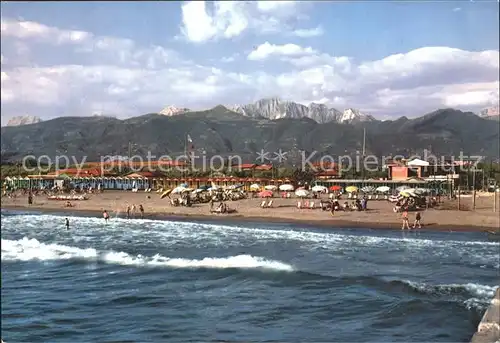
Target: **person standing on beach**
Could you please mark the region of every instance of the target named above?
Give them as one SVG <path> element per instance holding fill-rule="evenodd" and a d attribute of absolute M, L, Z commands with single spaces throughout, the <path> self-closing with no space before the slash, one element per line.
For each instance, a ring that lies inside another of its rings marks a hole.
<path fill-rule="evenodd" d="M 141 215 L 141 219 L 145 218 L 144 217 L 144 209 L 142 204 L 139 205 L 139 210 Z"/>
<path fill-rule="evenodd" d="M 28 205 L 32 205 L 33 203 L 33 194 L 30 192 L 29 191 L 28 198 Z"/>
<path fill-rule="evenodd" d="M 421 216 L 420 212 L 417 212 L 416 214 L 414 223 L 413 228 L 415 229 L 418 224 L 418 226 L 419 230 L 421 227 Z"/>
<path fill-rule="evenodd" d="M 109 219 L 109 215 L 107 211 L 105 209 L 103 212 L 103 217 L 106 223 L 107 223 Z"/>
<path fill-rule="evenodd" d="M 70 228 L 70 226 L 69 219 L 67 218 L 65 218 L 65 225 L 67 230 L 71 229 Z"/>
<path fill-rule="evenodd" d="M 128 205 L 126 210 L 127 212 L 127 219 L 130 219 L 130 215 L 131 209 L 130 205 Z"/>
<path fill-rule="evenodd" d="M 402 230 L 404 230 L 405 228 L 409 230 L 410 230 L 409 223 L 408 214 L 407 209 L 405 209 L 402 214 L 402 222 L 403 220 L 402 226 Z"/>

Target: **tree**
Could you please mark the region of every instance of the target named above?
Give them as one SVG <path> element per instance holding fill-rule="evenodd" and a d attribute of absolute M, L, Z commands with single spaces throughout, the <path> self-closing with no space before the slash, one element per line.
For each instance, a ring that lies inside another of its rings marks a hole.
<path fill-rule="evenodd" d="M 293 172 L 290 179 L 296 185 L 308 183 L 309 184 L 313 181 L 314 177 L 314 173 L 310 170 L 303 170 L 298 168 L 293 171 Z"/>

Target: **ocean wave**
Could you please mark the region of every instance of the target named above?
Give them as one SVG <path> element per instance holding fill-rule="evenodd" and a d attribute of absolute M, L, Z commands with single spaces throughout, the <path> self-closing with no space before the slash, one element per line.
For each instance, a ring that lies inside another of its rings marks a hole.
<path fill-rule="evenodd" d="M 457 301 L 463 304 L 469 310 L 473 309 L 483 311 L 488 307 L 494 295 L 496 290 L 500 286 L 491 286 L 473 283 L 459 284 L 446 284 L 434 285 L 426 283 L 419 283 L 407 280 L 401 281 L 406 284 L 411 288 L 416 291 L 423 294 L 441 298 L 444 297 L 448 297 L 453 301 Z"/>
<path fill-rule="evenodd" d="M 440 295 L 470 295 L 476 298 L 485 299 L 491 300 L 498 286 L 491 286 L 478 284 L 474 283 L 460 284 L 450 284 L 434 285 L 426 283 L 419 283 L 407 280 L 401 281 L 406 284 L 416 291 L 422 293 L 439 296 Z"/>
<path fill-rule="evenodd" d="M 19 240 L 13 240 L 1 239 L 1 257 L 3 261 L 30 261 L 34 260 L 45 261 L 63 260 L 74 259 L 100 261 L 105 263 L 132 266 L 183 268 L 240 269 L 263 269 L 279 271 L 294 271 L 293 266 L 279 261 L 269 260 L 265 258 L 251 255 L 239 255 L 220 258 L 212 257 L 208 257 L 201 259 L 190 259 L 165 257 L 158 254 L 151 257 L 140 255 L 131 255 L 125 252 L 106 251 L 100 252 L 92 248 L 85 249 L 57 244 L 48 244 L 42 243 L 35 239 L 30 239 L 26 237 Z"/>
<path fill-rule="evenodd" d="M 147 219 L 136 219 L 132 221 L 122 218 L 113 218 L 106 226 L 102 218 L 90 216 L 70 217 L 71 222 L 78 226 L 80 231 L 87 231 L 100 230 L 105 226 L 107 232 L 126 232 L 131 235 L 141 236 L 145 233 L 141 227 L 148 226 L 147 236 L 153 235 L 158 239 L 168 242 L 173 238 L 188 238 L 194 241 L 201 239 L 219 238 L 239 240 L 242 235 L 262 240 L 293 240 L 307 243 L 318 244 L 325 248 L 337 247 L 341 245 L 350 245 L 354 243 L 364 246 L 396 245 L 422 249 L 429 247 L 440 248 L 454 248 L 465 249 L 469 247 L 479 247 L 484 248 L 500 246 L 499 242 L 494 242 L 471 240 L 473 241 L 428 239 L 414 235 L 409 235 L 401 237 L 394 237 L 377 234 L 354 234 L 347 232 L 317 232 L 309 230 L 291 229 L 281 229 L 265 228 L 248 223 L 244 225 L 229 225 L 199 222 L 182 221 L 178 222 Z M 65 226 L 61 216 L 50 214 L 40 214 L 36 215 L 23 213 L 9 214 L 2 213 L 2 219 L 18 228 L 13 230 L 23 232 L 22 227 L 47 223 L 47 228 L 53 228 L 54 223 L 59 222 L 61 227 Z M 131 223 L 140 227 L 130 227 Z"/>

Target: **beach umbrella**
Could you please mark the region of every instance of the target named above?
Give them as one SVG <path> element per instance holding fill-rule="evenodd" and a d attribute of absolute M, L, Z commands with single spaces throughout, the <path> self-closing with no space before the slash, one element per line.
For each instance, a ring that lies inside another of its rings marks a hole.
<path fill-rule="evenodd" d="M 294 190 L 294 186 L 290 184 L 284 184 L 279 186 L 279 190 L 284 191 L 292 191 Z"/>
<path fill-rule="evenodd" d="M 358 191 L 358 187 L 354 186 L 348 186 L 346 189 L 347 192 L 349 193 L 353 193 Z"/>
<path fill-rule="evenodd" d="M 250 190 L 255 191 L 259 190 L 261 187 L 259 184 L 253 184 L 250 186 Z"/>
<path fill-rule="evenodd" d="M 315 185 L 317 186 L 313 186 L 311 190 L 314 192 L 326 192 L 328 191 L 327 187 L 319 185 Z"/>
<path fill-rule="evenodd" d="M 381 186 L 377 188 L 376 187 L 376 191 L 382 193 L 388 193 L 390 191 L 390 187 L 388 186 Z"/>
<path fill-rule="evenodd" d="M 203 190 L 207 190 L 211 187 L 207 185 L 203 185 L 205 186 L 200 186 L 199 189 Z"/>
<path fill-rule="evenodd" d="M 273 191 L 277 189 L 277 186 L 273 185 L 267 185 L 263 188 L 265 188 L 265 190 L 269 190 Z"/>
<path fill-rule="evenodd" d="M 361 189 L 361 191 L 364 193 L 372 193 L 376 191 L 375 187 L 371 186 L 366 186 Z"/>
<path fill-rule="evenodd" d="M 406 191 L 402 191 L 398 194 L 403 197 L 409 197 L 415 194 Z"/>
<path fill-rule="evenodd" d="M 300 189 L 295 192 L 295 194 L 298 198 L 299 197 L 303 198 L 308 196 L 309 194 L 309 192 L 303 189 Z"/>
<path fill-rule="evenodd" d="M 404 185 L 402 186 L 400 186 L 396 188 L 396 191 L 400 192 L 404 190 L 410 189 L 411 187 Z"/>
<path fill-rule="evenodd" d="M 174 194 L 179 194 L 183 192 L 188 188 L 180 186 L 175 188 L 174 188 L 171 193 Z"/>
<path fill-rule="evenodd" d="M 261 192 L 257 195 L 262 198 L 268 197 L 272 197 L 273 196 L 273 192 L 269 190 L 265 190 Z"/>
<path fill-rule="evenodd" d="M 168 189 L 162 193 L 160 197 L 162 199 L 170 195 L 172 191 L 172 189 Z"/>
<path fill-rule="evenodd" d="M 338 185 L 334 185 L 330 187 L 330 190 L 336 192 L 334 191 L 339 191 L 343 188 L 342 187 Z"/>
<path fill-rule="evenodd" d="M 416 188 L 415 190 L 415 194 L 420 195 L 424 195 L 429 193 L 429 189 L 423 188 Z"/>

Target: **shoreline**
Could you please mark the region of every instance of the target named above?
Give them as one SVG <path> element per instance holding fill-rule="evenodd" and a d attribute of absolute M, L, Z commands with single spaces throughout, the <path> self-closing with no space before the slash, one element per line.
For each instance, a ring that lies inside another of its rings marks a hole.
<path fill-rule="evenodd" d="M 310 227 L 315 227 L 323 229 L 353 229 L 401 231 L 401 225 L 398 221 L 393 223 L 387 222 L 373 222 L 369 223 L 362 221 L 332 218 L 333 219 L 307 219 L 273 216 L 259 216 L 240 214 L 187 214 L 171 213 L 166 211 L 162 213 L 150 213 L 145 215 L 144 219 L 148 220 L 167 221 L 192 221 L 215 222 L 236 222 L 255 223 L 286 224 L 294 226 L 304 225 Z M 102 211 L 93 209 L 57 208 L 50 208 L 38 206 L 30 206 L 6 205 L 2 204 L 1 209 L 5 210 L 29 212 L 40 212 L 46 214 L 69 215 L 74 216 L 102 218 Z M 475 225 L 464 227 L 448 224 L 436 224 L 432 223 L 427 225 L 423 225 L 421 229 L 413 229 L 408 231 L 455 232 L 482 232 L 486 233 L 496 229 L 491 227 Z M 139 219 L 137 215 L 132 220 Z M 119 216 L 120 219 L 127 219 L 122 216 Z"/>

